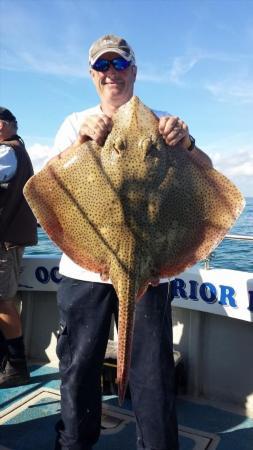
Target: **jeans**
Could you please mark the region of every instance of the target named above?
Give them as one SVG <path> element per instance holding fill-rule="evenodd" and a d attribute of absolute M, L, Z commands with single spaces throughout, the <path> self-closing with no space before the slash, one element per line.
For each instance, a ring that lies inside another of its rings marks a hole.
<path fill-rule="evenodd" d="M 57 353 L 60 362 L 59 366 L 61 381 L 61 419 L 56 426 L 57 434 L 55 450 L 90 450 L 99 438 L 101 418 L 101 376 L 103 361 L 109 336 L 112 314 L 117 320 L 118 312 L 118 300 L 113 286 L 109 284 L 88 282 L 64 277 L 58 291 L 58 303 L 60 315 L 60 332 L 57 345 Z M 168 284 L 164 283 L 156 287 L 150 287 L 136 305 L 135 322 L 129 382 L 133 410 L 136 418 L 137 448 L 149 450 L 178 450 L 178 435 L 175 402 L 174 369 L 171 314 L 171 305 L 168 296 Z"/>

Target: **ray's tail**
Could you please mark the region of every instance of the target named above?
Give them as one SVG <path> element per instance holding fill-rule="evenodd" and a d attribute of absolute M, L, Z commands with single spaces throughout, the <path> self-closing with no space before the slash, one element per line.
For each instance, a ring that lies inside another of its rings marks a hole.
<path fill-rule="evenodd" d="M 118 390 L 119 404 L 122 405 L 125 396 L 126 390 L 128 384 L 129 372 L 131 362 L 131 358 L 133 335 L 134 326 L 135 304 L 135 288 L 131 280 L 126 280 L 127 282 L 125 287 L 127 295 L 124 297 L 119 298 L 119 311 L 118 334 L 118 343 L 117 366 L 117 378 Z"/>
<path fill-rule="evenodd" d="M 128 382 L 131 357 L 134 324 L 135 306 L 135 301 L 137 293 L 139 289 L 138 282 L 138 271 L 136 267 L 134 247 L 133 239 L 129 236 L 120 244 L 120 250 L 111 267 L 110 274 L 111 279 L 119 300 L 118 336 L 117 370 L 117 376 L 119 403 L 120 405 L 123 403 Z"/>

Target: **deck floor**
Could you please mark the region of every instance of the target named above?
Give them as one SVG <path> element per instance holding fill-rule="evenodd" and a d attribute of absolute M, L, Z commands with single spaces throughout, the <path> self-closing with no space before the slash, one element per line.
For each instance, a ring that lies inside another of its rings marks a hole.
<path fill-rule="evenodd" d="M 54 426 L 59 417 L 60 406 L 59 381 L 59 375 L 57 369 L 49 365 L 39 366 L 31 366 L 31 380 L 29 384 L 18 388 L 0 389 L 0 450 L 53 450 L 55 437 Z M 178 410 L 180 445 L 180 450 L 253 450 L 253 420 L 242 415 L 202 403 L 191 401 L 178 397 Z M 99 441 L 93 450 L 135 450 L 135 423 L 131 408 L 131 402 L 126 400 L 123 408 L 119 408 L 117 398 L 113 396 L 104 396 L 103 401 L 103 409 L 102 432 Z"/>

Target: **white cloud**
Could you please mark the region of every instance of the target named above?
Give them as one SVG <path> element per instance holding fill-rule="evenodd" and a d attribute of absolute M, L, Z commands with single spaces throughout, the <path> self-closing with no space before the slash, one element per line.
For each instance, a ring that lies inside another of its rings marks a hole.
<path fill-rule="evenodd" d="M 47 160 L 53 156 L 52 149 L 52 147 L 51 147 L 37 143 L 36 143 L 27 148 L 27 149 L 33 165 L 34 171 L 36 173 L 44 166 Z"/>
<path fill-rule="evenodd" d="M 206 84 L 206 89 L 219 101 L 223 102 L 227 102 L 233 100 L 239 101 L 241 103 L 246 104 L 253 103 L 253 81 L 243 77 L 240 79 L 229 79 L 211 82 Z"/>
<path fill-rule="evenodd" d="M 176 57 L 173 62 L 169 74 L 169 81 L 176 84 L 180 84 L 182 80 L 182 79 L 202 58 L 198 55 L 189 55 L 191 56 L 186 56 Z"/>
<path fill-rule="evenodd" d="M 48 50 L 40 49 L 33 53 L 26 51 L 10 51 L 6 49 L 2 51 L 5 56 L 1 60 L 0 66 L 2 70 L 32 72 L 60 76 L 69 76 L 77 78 L 82 78 L 89 77 L 89 75 L 82 52 L 68 53 L 65 51 L 63 55 L 60 50 L 55 52 Z"/>
<path fill-rule="evenodd" d="M 215 168 L 230 179 L 241 191 L 246 196 L 253 197 L 253 145 L 249 144 L 240 144 L 240 139 L 243 143 L 242 136 L 231 136 L 230 139 L 225 139 L 215 143 L 204 146 L 205 150 L 212 160 Z M 226 147 L 230 147 L 230 153 L 223 153 L 219 150 L 224 147 L 224 141 L 226 141 Z"/>
<path fill-rule="evenodd" d="M 227 54 L 223 52 L 213 52 L 197 47 L 195 48 L 186 48 L 185 53 L 175 56 L 171 61 L 169 55 L 167 64 L 159 65 L 159 72 L 157 69 L 157 63 L 153 64 L 147 63 L 143 64 L 139 64 L 139 80 L 157 83 L 171 83 L 180 86 L 185 86 L 187 83 L 187 75 L 195 69 L 195 74 L 198 78 L 198 87 L 206 90 L 214 96 L 220 101 L 227 101 L 234 98 L 245 103 L 252 103 L 253 97 L 253 84 L 248 74 L 252 72 L 249 69 L 252 58 L 250 54 Z M 219 71 L 216 70 L 219 66 Z"/>
<path fill-rule="evenodd" d="M 1 26 L 0 30 L 1 46 L 1 51 L 0 66 L 3 70 L 14 71 L 21 71 L 79 78 L 88 76 L 87 65 L 87 51 L 84 50 L 87 45 L 85 26 L 83 28 L 83 20 L 79 19 L 72 22 L 71 18 L 75 17 L 77 9 L 75 2 L 68 2 L 43 0 L 39 6 L 36 2 L 28 0 L 19 1 L 11 0 L 7 0 L 6 6 L 1 8 Z M 86 4 L 82 5 L 82 10 L 87 20 L 93 16 Z M 12 31 L 10 34 L 9 23 L 9 17 L 12 17 Z M 49 15 L 45 12 L 48 8 Z"/>
<path fill-rule="evenodd" d="M 253 177 L 253 151 L 246 150 L 242 150 L 229 156 L 227 155 L 225 156 L 220 153 L 213 153 L 212 158 L 214 164 L 217 169 L 221 171 L 228 176 L 236 176 Z"/>
<path fill-rule="evenodd" d="M 193 51 L 185 55 L 177 56 L 167 63 L 162 65 L 162 67 L 159 63 L 159 68 L 157 68 L 157 63 L 138 63 L 138 79 L 141 81 L 157 83 L 170 83 L 179 85 L 183 84 L 183 80 L 187 73 L 191 71 L 200 61 L 203 57 L 200 51 Z"/>

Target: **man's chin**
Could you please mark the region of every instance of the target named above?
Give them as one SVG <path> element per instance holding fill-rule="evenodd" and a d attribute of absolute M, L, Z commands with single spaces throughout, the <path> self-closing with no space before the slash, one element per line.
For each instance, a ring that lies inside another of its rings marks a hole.
<path fill-rule="evenodd" d="M 108 92 L 119 93 L 123 92 L 121 91 L 123 90 L 121 85 L 115 84 L 109 84 L 111 85 L 107 85 L 107 88 Z"/>
<path fill-rule="evenodd" d="M 109 98 L 115 98 L 119 97 L 124 96 L 124 91 L 117 86 L 113 87 L 111 87 L 105 91 L 104 92 L 105 95 Z"/>

